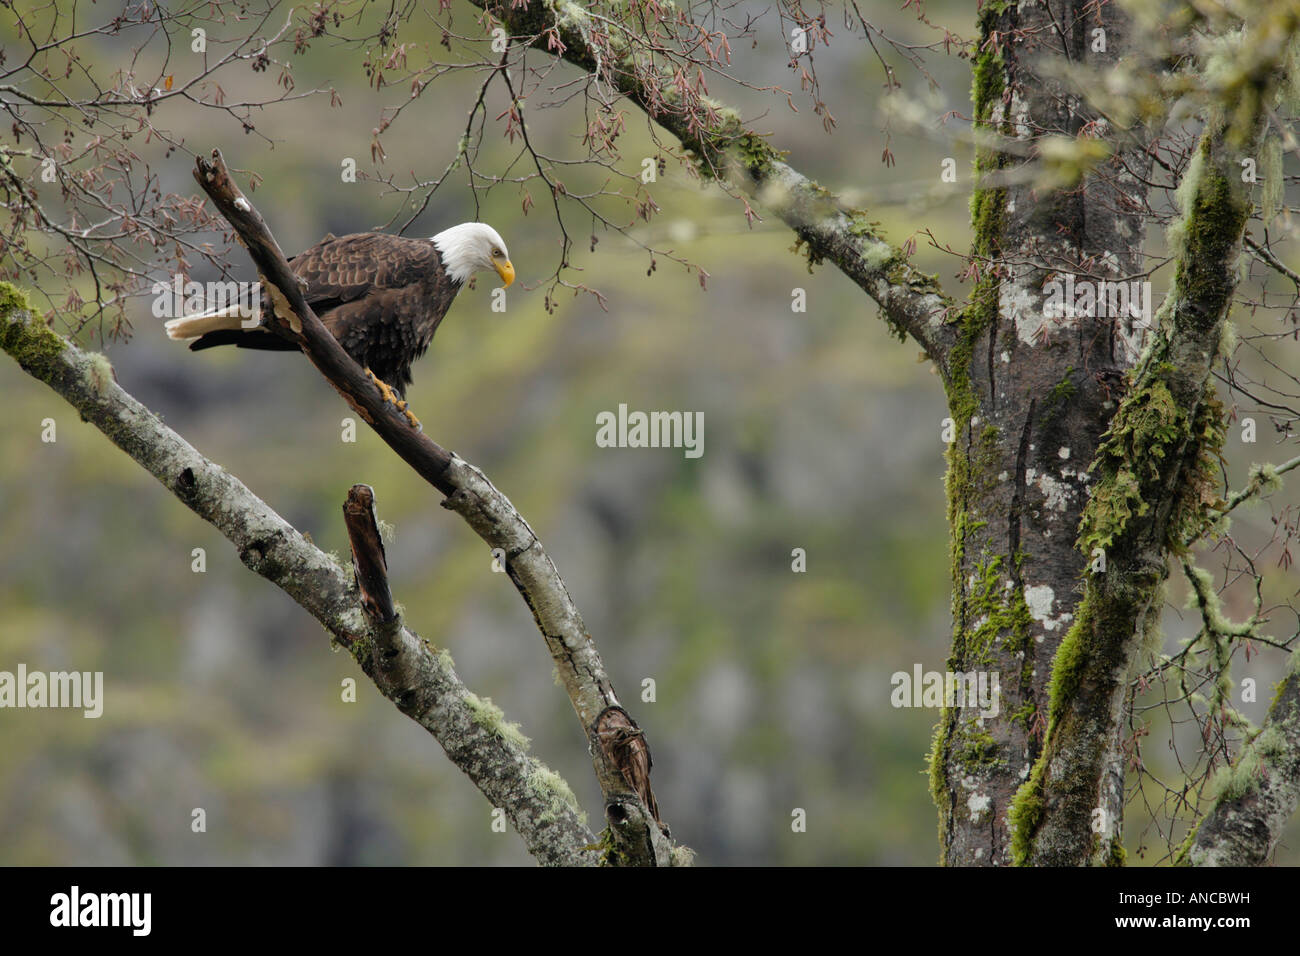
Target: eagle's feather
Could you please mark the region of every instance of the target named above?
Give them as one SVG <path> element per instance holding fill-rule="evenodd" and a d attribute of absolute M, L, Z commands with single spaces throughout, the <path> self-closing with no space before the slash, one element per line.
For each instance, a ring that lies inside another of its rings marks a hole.
<path fill-rule="evenodd" d="M 463 277 L 498 257 L 512 273 L 499 235 L 481 223 L 460 225 L 429 240 L 378 233 L 360 233 L 337 237 L 330 235 L 288 262 L 292 270 L 305 284 L 304 295 L 309 305 L 352 358 L 403 395 L 411 380 L 410 367 L 424 352 L 463 283 Z M 247 328 L 248 308 L 232 307 L 167 322 L 168 335 L 174 338 L 195 338 L 190 349 L 199 350 L 221 345 L 270 350 L 298 350 L 295 344 L 261 328 Z M 450 269 L 439 249 L 442 242 L 453 262 Z M 271 296 L 262 289 L 263 308 L 270 308 Z M 470 241 L 483 248 L 470 251 L 462 251 Z"/>

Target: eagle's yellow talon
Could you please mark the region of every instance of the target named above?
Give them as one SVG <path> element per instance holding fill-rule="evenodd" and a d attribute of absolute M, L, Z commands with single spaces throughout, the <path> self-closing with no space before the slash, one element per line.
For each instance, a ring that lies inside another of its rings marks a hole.
<path fill-rule="evenodd" d="M 412 412 L 409 411 L 407 402 L 399 399 L 396 403 L 397 410 L 403 414 L 411 425 L 418 430 L 423 429 L 419 421 Z"/>
<path fill-rule="evenodd" d="M 379 390 L 385 402 L 391 404 L 406 417 L 411 426 L 417 430 L 422 430 L 422 425 L 413 413 L 409 411 L 407 402 L 398 398 L 392 388 L 374 374 L 368 367 L 365 372 Z"/>

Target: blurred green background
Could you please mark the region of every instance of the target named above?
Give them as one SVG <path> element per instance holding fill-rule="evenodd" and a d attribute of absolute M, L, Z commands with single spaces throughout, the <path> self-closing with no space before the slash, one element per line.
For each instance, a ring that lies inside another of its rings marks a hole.
<path fill-rule="evenodd" d="M 580 278 L 608 296 L 607 312 L 588 296 L 562 296 L 548 315 L 538 286 L 556 266 L 559 230 L 543 193 L 526 217 L 511 186 L 494 191 L 479 215 L 503 233 L 520 276 L 504 314 L 491 312 L 487 282 L 460 294 L 407 395 L 430 436 L 482 468 L 539 532 L 584 616 L 624 701 L 648 735 L 655 759 L 654 789 L 672 832 L 707 864 L 933 864 L 939 855 L 924 762 L 936 713 L 889 706 L 892 672 L 944 668 L 950 642 L 941 386 L 913 345 L 893 341 L 861 292 L 832 268 L 810 270 L 779 223 L 746 224 L 740 206 L 670 162 L 654 193 L 662 213 L 636 233 L 703 265 L 709 284 L 662 258 L 649 278 L 647 254 L 611 232 L 588 252 L 589 219 L 566 207 Z M 98 721 L 70 711 L 0 711 L 0 864 L 518 864 L 530 861 L 516 835 L 491 832 L 490 807 L 426 733 L 386 703 L 306 612 L 240 564 L 232 548 L 48 390 L 0 359 L 0 668 L 104 670 L 107 702 Z M 121 384 L 327 550 L 348 553 L 340 507 L 352 483 L 370 483 L 396 536 L 388 548 L 393 588 L 413 629 L 451 652 L 467 685 L 503 706 L 600 825 L 600 801 L 584 741 L 529 613 L 478 538 L 363 426 L 354 445 L 339 440 L 347 407 L 300 356 L 219 350 L 195 354 L 167 340 L 143 301 L 133 314 L 135 338 L 106 346 Z M 343 107 L 318 97 L 269 109 L 258 120 L 273 149 L 219 116 L 167 106 L 154 121 L 264 177 L 253 197 L 286 251 L 386 222 L 397 205 L 375 182 L 340 183 L 340 160 L 354 156 L 362 172 L 435 175 L 453 156 L 479 76 L 447 74 L 384 135 L 387 162 L 373 166 L 369 145 L 380 107 L 402 97 L 367 88 L 358 53 L 320 42 L 293 63 L 297 87 L 335 86 Z M 822 93 L 838 125 L 829 136 L 806 102 L 733 87 L 713 89 L 791 152 L 792 164 L 832 188 L 855 187 L 896 243 L 925 226 L 958 251 L 968 245 L 969 146 L 945 127 L 927 139 L 893 131 L 894 167 L 881 164 L 880 69 L 860 39 L 831 22 L 836 38 L 817 60 Z M 597 449 L 594 416 L 618 408 L 704 412 L 704 457 L 687 460 L 678 449 Z M 737 74 L 794 86 L 773 20 L 754 48 L 735 49 Z M 410 234 L 425 235 L 476 215 L 463 174 L 454 175 Z M 581 125 L 568 108 L 528 113 L 539 148 L 578 156 Z M 965 61 L 933 59 L 946 105 L 968 113 L 969 73 Z M 619 167 L 634 173 L 655 150 L 633 110 Z M 960 295 L 959 260 L 922 244 L 915 260 Z M 478 168 L 498 173 L 515 153 L 491 120 Z M 973 36 L 973 4 L 929 3 L 930 18 Z M 192 194 L 191 158 L 178 152 L 160 165 L 166 188 Z M 937 204 L 926 204 L 944 156 L 957 156 L 961 179 Z M 907 12 L 870 11 L 899 36 L 931 38 Z M 1158 719 L 1146 746 L 1152 765 L 1176 774 Z M 271 80 L 240 67 L 230 95 L 265 94 Z M 1170 611 L 1169 646 L 1196 632 L 1193 620 Z M 400 39 L 436 46 L 436 33 L 422 17 Z M 1263 688 L 1278 674 L 1274 657 L 1250 662 Z M 85 48 L 111 65 L 126 47 L 105 41 Z M 1267 535 L 1268 507 L 1237 518 Z M 343 678 L 360 678 L 359 702 L 341 701 Z M 790 832 L 792 808 L 807 809 L 807 833 Z M 791 549 L 807 549 L 807 573 L 791 573 Z M 807 313 L 791 313 L 793 288 L 807 289 Z M 490 119 L 505 107 L 499 83 L 487 98 Z M 190 832 L 194 807 L 207 810 L 207 833 Z M 207 572 L 191 572 L 191 549 L 206 549 Z M 639 701 L 643 678 L 657 681 L 657 702 Z M 57 442 L 40 442 L 43 419 L 56 420 Z M 1271 694 L 1243 710 L 1258 721 Z M 1297 862 L 1294 838 L 1277 859 Z"/>

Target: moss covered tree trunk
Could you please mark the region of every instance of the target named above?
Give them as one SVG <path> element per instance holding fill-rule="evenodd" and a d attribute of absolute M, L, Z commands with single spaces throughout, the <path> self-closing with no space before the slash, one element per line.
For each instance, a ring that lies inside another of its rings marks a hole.
<path fill-rule="evenodd" d="M 959 321 L 961 336 L 944 369 L 957 440 L 950 446 L 948 488 L 952 544 L 954 635 L 951 670 L 998 673 L 1002 698 L 996 715 L 981 717 L 982 704 L 959 703 L 943 713 L 932 753 L 932 784 L 940 810 L 943 856 L 949 864 L 1099 865 L 1121 861 L 1124 771 L 1119 744 L 1126 698 L 1142 649 L 1153 649 L 1170 555 L 1181 554 L 1212 516 L 1225 419 L 1209 379 L 1237 282 L 1244 230 L 1253 206 L 1239 163 L 1258 154 L 1300 17 L 1300 4 L 1261 5 L 1244 12 L 1252 61 L 1226 70 L 1212 84 L 1199 143 L 1179 183 L 1179 226 L 1170 233 L 1174 286 L 1153 315 L 1141 286 L 1129 287 L 1145 307 L 1138 321 L 1101 292 L 1102 283 L 1142 278 L 1143 212 L 1150 164 L 1140 132 L 1113 130 L 1054 79 L 1068 61 L 1104 68 L 1107 61 L 1142 56 L 1128 41 L 1127 25 L 1111 6 L 993 2 L 983 6 L 974 72 L 978 180 L 972 203 L 978 280 Z M 1254 819 L 1272 832 L 1294 792 L 1287 791 L 1254 808 Z M 1084 137 L 1120 145 L 1105 163 L 1084 168 L 1094 151 Z M 1207 860 L 1217 852 L 1214 827 L 1194 848 Z"/>
<path fill-rule="evenodd" d="M 1042 168 L 1039 146 L 1046 137 L 1106 137 L 1114 132 L 1056 77 L 1061 62 L 1083 61 L 1094 67 L 1136 54 L 1127 42 L 1128 26 L 1113 4 L 1094 8 L 1080 1 L 1062 4 L 985 3 L 980 15 L 980 52 L 974 62 L 974 102 L 978 141 L 972 209 L 978 276 L 960 322 L 961 338 L 948 359 L 945 377 L 955 439 L 949 446 L 947 488 L 951 534 L 954 635 L 950 671 L 997 673 L 1001 693 L 997 716 L 980 718 L 981 705 L 959 701 L 941 717 L 931 758 L 933 791 L 940 813 L 942 859 L 950 865 L 997 865 L 1011 862 L 1008 810 L 1043 747 L 1052 661 L 1077 612 L 1086 557 L 1075 544 L 1091 478 L 1088 469 L 1119 400 L 1124 373 L 1135 363 L 1143 331 L 1140 320 L 1067 305 L 1087 283 L 1130 279 L 1142 272 L 1142 182 L 1149 163 L 1140 138 L 1071 186 L 1044 188 L 1024 171 Z M 1123 771 L 1116 760 L 1098 793 L 1111 821 L 1119 821 Z"/>

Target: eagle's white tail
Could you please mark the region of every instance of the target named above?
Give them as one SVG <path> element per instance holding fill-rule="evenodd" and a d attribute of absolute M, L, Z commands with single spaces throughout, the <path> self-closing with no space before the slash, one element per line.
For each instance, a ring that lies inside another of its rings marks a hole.
<path fill-rule="evenodd" d="M 224 330 L 236 330 L 242 328 L 253 328 L 260 318 L 260 310 L 252 309 L 246 306 L 234 305 L 191 316 L 173 319 L 166 322 L 165 327 L 168 337 L 175 340 L 184 340 L 196 338 L 213 331 Z"/>

